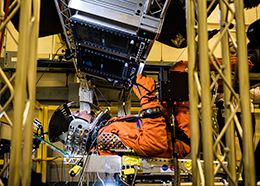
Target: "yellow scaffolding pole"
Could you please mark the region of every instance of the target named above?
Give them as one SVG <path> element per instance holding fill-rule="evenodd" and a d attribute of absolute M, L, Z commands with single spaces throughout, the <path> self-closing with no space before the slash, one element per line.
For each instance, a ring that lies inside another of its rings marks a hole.
<path fill-rule="evenodd" d="M 245 184 L 251 186 L 255 185 L 256 180 L 255 175 L 255 166 L 253 141 L 252 128 L 252 122 L 250 110 L 250 106 L 249 83 L 249 73 L 247 59 L 247 50 L 246 41 L 245 26 L 244 9 L 244 5 L 242 0 L 236 0 L 234 3 L 234 7 L 236 11 L 235 14 L 237 20 L 241 20 L 236 22 L 237 38 L 237 42 L 238 46 L 237 50 L 239 71 L 239 85 L 240 83 L 239 92 L 241 97 L 242 125 L 244 134 L 243 135 L 243 156 L 244 162 Z"/>
<path fill-rule="evenodd" d="M 38 173 L 42 173 L 42 182 L 46 183 L 47 177 L 47 162 L 43 160 L 47 158 L 47 146 L 43 144 L 40 144 L 39 148 L 37 151 L 37 159 L 43 161 L 37 161 L 37 166 L 36 170 Z M 39 111 L 39 120 L 42 124 L 44 133 L 45 132 L 48 131 L 48 119 L 49 117 L 48 112 L 51 110 L 55 110 L 59 107 L 55 106 L 42 106 L 43 109 Z M 48 139 L 44 139 L 47 141 L 48 141 Z"/>
<path fill-rule="evenodd" d="M 18 54 L 17 67 L 16 71 L 17 75 L 15 86 L 15 93 L 14 98 L 15 102 L 14 107 L 14 111 L 15 115 L 14 120 L 12 134 L 10 157 L 10 173 L 9 177 L 8 186 L 20 186 L 20 173 L 21 153 L 22 137 L 22 133 L 23 113 L 25 108 L 26 92 L 26 79 L 27 75 L 28 43 L 30 30 L 29 29 L 30 20 L 31 12 L 31 0 L 25 0 L 21 2 L 19 28 L 19 39 Z"/>
<path fill-rule="evenodd" d="M 43 150 L 42 149 L 44 145 L 42 144 L 40 144 L 38 149 L 37 152 L 37 158 L 40 159 L 44 159 L 42 158 L 42 154 Z M 39 110 L 39 120 L 43 125 L 44 118 L 43 120 L 44 116 L 43 111 L 43 106 L 39 108 L 42 108 L 40 109 Z M 42 165 L 40 161 L 38 161 L 37 164 L 36 172 L 39 173 L 43 172 L 42 171 Z"/>
<path fill-rule="evenodd" d="M 227 21 L 228 10 L 226 6 L 223 1 L 219 2 L 220 15 L 221 19 L 219 25 L 220 23 L 220 31 L 223 36 L 221 41 L 222 51 L 222 64 L 226 67 L 222 70 L 227 80 L 228 84 L 232 84 L 231 66 L 229 49 L 228 34 L 225 30 L 225 26 L 227 25 L 228 19 Z M 232 180 L 236 180 L 236 162 L 235 151 L 236 153 L 235 144 L 235 130 L 234 123 L 235 122 L 231 121 L 227 129 L 226 134 L 226 145 L 229 150 L 229 152 L 227 155 L 228 160 L 229 160 L 228 164 L 228 168 L 230 172 L 230 176 Z M 232 97 L 232 93 L 227 84 L 223 84 L 224 94 L 224 99 L 226 103 L 230 103 Z M 225 122 L 227 123 L 228 120 L 232 113 L 231 108 L 227 105 L 226 104 L 225 111 Z M 230 180 L 229 180 L 229 184 L 232 186 L 236 185 Z"/>
<path fill-rule="evenodd" d="M 201 182 L 199 174 L 199 166 L 197 162 L 200 162 L 196 160 L 198 160 L 200 155 L 199 149 L 200 137 L 199 121 L 198 114 L 198 91 L 196 87 L 196 83 L 194 75 L 194 73 L 196 69 L 196 44 L 194 39 L 195 37 L 195 29 L 194 31 L 195 24 L 194 19 L 191 18 L 194 17 L 195 13 L 195 9 L 194 4 L 191 0 L 186 0 L 186 7 L 187 26 L 187 36 L 188 54 L 188 66 L 189 92 L 190 96 L 189 105 L 190 112 L 191 130 L 191 143 L 192 169 L 192 173 L 193 177 L 192 182 L 193 185 L 200 185 Z"/>
<path fill-rule="evenodd" d="M 32 144 L 33 124 L 35 105 L 36 76 L 37 70 L 37 52 L 39 27 L 40 7 L 40 1 L 36 0 L 33 0 L 33 15 L 31 21 L 31 36 L 29 41 L 31 50 L 29 55 L 29 51 L 27 55 L 31 57 L 30 58 L 28 68 L 29 73 L 28 74 L 28 86 L 29 94 L 28 106 L 29 104 L 28 115 L 26 122 L 25 120 L 24 133 L 24 143 L 23 147 L 22 166 L 22 171 L 21 175 L 22 179 L 22 186 L 25 186 L 30 185 L 31 179 L 31 162 Z"/>
<path fill-rule="evenodd" d="M 240 126 L 236 114 L 241 102 L 243 133 L 243 154 L 245 178 L 246 185 L 255 185 L 255 178 L 252 129 L 251 125 L 248 125 L 251 121 L 249 93 L 249 81 L 245 32 L 244 16 L 243 7 L 243 0 L 234 0 L 234 8 L 232 9 L 228 2 L 224 0 L 216 1 L 194 0 L 186 0 L 187 40 L 188 47 L 189 75 L 190 107 L 191 125 L 191 148 L 193 164 L 193 185 L 213 185 L 215 173 L 217 172 L 213 170 L 213 157 L 212 150 L 220 165 L 226 173 L 230 185 L 237 185 L 238 179 L 236 165 L 235 149 L 234 120 L 238 127 Z M 224 104 L 226 108 L 225 113 L 226 120 L 223 128 L 218 134 L 216 133 L 213 140 L 211 112 L 217 95 L 210 95 L 217 92 L 218 88 L 217 80 L 221 78 L 224 85 Z M 231 82 L 229 51 L 228 44 L 228 39 L 234 40 L 229 31 L 229 26 L 233 20 L 236 21 L 236 25 L 238 50 L 238 58 L 236 66 L 238 70 L 240 93 L 240 97 L 238 97 Z M 215 45 L 208 47 L 207 13 L 216 3 L 220 3 L 219 9 L 220 21 L 220 34 L 215 36 Z M 218 60 L 214 54 L 215 49 L 220 42 L 222 51 L 222 63 Z M 199 157 L 198 144 L 199 138 L 202 133 L 203 157 Z M 224 153 L 223 158 L 219 158 L 216 146 L 223 145 Z M 234 109 L 230 99 L 231 95 L 236 99 L 238 103 Z M 226 134 L 228 142 L 224 146 L 220 139 Z M 216 70 L 213 75 L 210 71 L 209 64 L 209 60 Z M 197 118 L 201 119 L 201 131 L 198 130 Z M 198 158 L 202 158 L 205 162 L 203 168 L 199 163 Z M 225 159 L 228 164 L 228 168 L 222 163 Z M 211 3 L 206 10 L 206 1 Z M 212 85 L 208 81 L 210 76 L 212 80 Z M 194 32 L 198 33 L 198 37 L 195 37 Z M 197 49 L 194 42 L 198 42 Z M 211 102 L 209 98 L 211 96 Z M 239 169 L 240 172 L 242 166 Z"/>

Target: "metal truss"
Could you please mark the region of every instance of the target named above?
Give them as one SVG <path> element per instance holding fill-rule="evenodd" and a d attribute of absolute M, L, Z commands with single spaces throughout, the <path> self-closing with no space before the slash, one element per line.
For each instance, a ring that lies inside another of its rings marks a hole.
<path fill-rule="evenodd" d="M 66 41 L 66 44 L 69 51 L 69 54 L 72 58 L 74 65 L 74 66 L 77 71 L 76 53 L 76 47 L 75 43 L 72 29 L 70 25 L 70 21 L 69 19 L 71 16 L 71 12 L 68 6 L 69 0 L 54 0 L 57 11 L 60 21 Z"/>
<path fill-rule="evenodd" d="M 166 1 L 156 0 L 153 1 L 151 0 L 148 2 L 150 5 L 146 12 L 145 13 L 150 15 L 154 17 L 163 18 L 164 18 L 165 14 L 166 14 L 166 10 L 168 7 L 170 3 L 170 1 Z"/>
<path fill-rule="evenodd" d="M 14 73 L 12 77 L 8 77 L 0 67 L 0 76 L 3 80 L 3 82 L 5 85 L 1 88 L 0 93 L 0 95 L 1 97 L 8 88 L 10 92 L 10 94 L 9 98 L 2 107 L 2 105 L 0 105 L 0 119 L 3 115 L 8 124 L 11 126 L 13 125 L 13 124 L 10 118 L 6 112 L 5 112 L 8 108 L 10 104 L 13 99 L 14 95 L 14 88 L 12 84 L 12 82 L 14 79 L 16 75 Z M 5 34 L 5 29 L 7 28 L 7 24 L 12 18 L 19 9 L 20 7 L 20 0 L 16 0 L 11 4 L 9 5 L 8 16 L 4 14 L 4 12 L 0 12 L 0 30 L 1 34 L 3 31 Z M 1 8 L 0 11 L 2 11 L 3 5 L 4 5 L 4 1 L 2 1 L 0 7 Z M 2 47 L 0 51 L 2 51 L 3 48 Z M 3 38 L 2 38 L 3 40 L 5 39 Z M 3 43 L 3 42 L 4 41 L 0 42 Z"/>
<path fill-rule="evenodd" d="M 31 166 L 32 138 L 33 128 L 32 124 L 33 120 L 35 105 L 35 88 L 37 65 L 37 47 L 39 28 L 40 5 L 40 1 L 36 0 L 16 0 L 5 10 L 9 9 L 5 13 L 4 19 L 1 20 L 0 31 L 4 32 L 5 28 L 9 31 L 7 24 L 18 10 L 20 9 L 20 15 L 19 38 L 17 64 L 16 72 L 9 79 L 0 67 L 0 76 L 5 84 L 0 92 L 1 96 L 8 88 L 10 92 L 10 96 L 6 103 L 2 106 L 0 106 L 0 113 L 1 117 L 4 116 L 7 122 L 14 130 L 12 130 L 11 148 L 10 163 L 7 163 L 4 167 L 9 166 L 10 171 L 8 185 L 21 185 L 30 185 L 31 176 Z M 6 110 L 13 100 L 14 110 L 15 115 L 13 121 L 7 116 Z M 13 86 L 12 82 L 15 78 L 15 86 Z M 21 150 L 22 143 L 23 141 L 23 147 Z M 1 1 L 1 5 L 3 5 L 3 1 Z M 0 185 L 3 185 L 1 181 Z"/>
<path fill-rule="evenodd" d="M 214 185 L 214 178 L 219 168 L 223 168 L 228 178 L 229 185 L 237 185 L 239 176 L 244 166 L 244 177 L 246 185 L 255 185 L 255 178 L 253 142 L 250 107 L 249 84 L 249 74 L 244 19 L 244 8 L 242 0 L 234 0 L 234 12 L 228 0 L 219 0 L 219 9 L 220 21 L 219 25 L 220 31 L 217 41 L 212 48 L 208 48 L 207 12 L 216 1 L 211 1 L 211 4 L 207 7 L 207 0 L 186 0 L 186 5 L 188 53 L 189 82 L 190 100 L 191 140 L 193 176 L 193 185 Z M 212 111 L 214 108 L 214 104 L 218 87 L 218 80 L 223 80 L 223 85 L 225 112 L 225 124 L 219 135 L 215 135 L 213 127 Z M 239 169 L 236 169 L 237 164 L 235 146 L 235 124 L 243 136 L 243 164 L 239 164 Z M 229 39 L 233 42 L 237 50 L 237 58 L 235 70 L 233 78 L 230 59 L 229 48 Z M 238 97 L 234 89 L 232 81 L 236 75 L 238 76 L 240 88 L 239 92 L 240 96 Z M 236 23 L 236 39 L 231 36 L 229 28 L 233 19 Z M 221 44 L 222 52 L 222 56 L 221 61 L 213 54 L 218 44 Z M 242 127 L 238 120 L 236 113 L 241 106 L 242 111 Z M 226 147 L 221 142 L 221 137 L 225 134 L 226 138 Z M 219 156 L 218 145 L 224 149 L 224 153 Z M 217 160 L 220 164 L 214 168 L 213 164 L 213 160 Z M 234 107 L 232 103 L 233 98 L 239 103 Z M 200 145 L 201 141 L 203 149 L 203 156 L 201 157 Z M 204 159 L 204 170 L 199 160 Z M 224 166 L 223 160 L 228 161 L 228 167 Z M 214 72 L 210 72 L 210 66 L 215 68 Z M 213 140 L 213 135 L 218 136 Z M 235 40 L 237 41 L 237 45 L 235 44 Z"/>
<path fill-rule="evenodd" d="M 3 71 L 1 67 L 0 68 L 0 79 L 2 79 L 4 84 L 5 84 L 0 90 L 0 97 L 4 94 L 7 89 L 9 90 L 10 94 L 9 99 L 5 102 L 3 106 L 0 103 L 0 116 L 1 122 L 4 121 L 11 127 L 13 127 L 13 123 L 6 111 L 9 107 L 14 97 L 14 87 L 12 84 L 13 80 L 15 79 L 16 73 L 11 77 L 7 77 L 9 76 Z M 19 10 L 20 6 L 20 1 L 15 1 L 10 5 L 9 6 L 9 15 L 3 12 L 3 8 L 4 2 L 3 0 L 0 4 L 0 32 L 1 34 L 5 34 L 8 29 L 7 24 L 18 10 Z M 3 169 L 0 174 L 1 175 L 3 174 L 9 165 L 9 161 L 8 163 L 5 163 Z M 4 37 L 1 37 L 1 42 L 0 51 L 3 51 L 2 45 L 4 42 Z M 0 185 L 4 185 L 1 179 L 0 180 Z"/>

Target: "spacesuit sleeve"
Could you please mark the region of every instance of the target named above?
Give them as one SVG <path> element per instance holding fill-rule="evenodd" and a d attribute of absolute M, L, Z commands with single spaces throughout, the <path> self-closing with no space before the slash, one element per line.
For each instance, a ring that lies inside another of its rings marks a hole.
<path fill-rule="evenodd" d="M 145 77 L 140 74 L 138 74 L 136 79 L 136 83 L 133 87 L 133 89 L 135 93 L 140 100 L 140 104 L 143 110 L 149 108 L 154 107 L 158 107 L 159 105 L 158 99 L 157 98 L 155 94 L 156 92 L 156 87 L 155 82 L 153 78 Z"/>

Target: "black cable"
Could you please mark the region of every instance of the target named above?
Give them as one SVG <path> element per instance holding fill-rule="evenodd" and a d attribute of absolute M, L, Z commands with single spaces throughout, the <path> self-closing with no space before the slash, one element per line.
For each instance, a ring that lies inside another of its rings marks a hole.
<path fill-rule="evenodd" d="M 57 50 L 49 64 L 41 75 L 38 79 L 36 83 L 36 86 L 40 80 L 45 73 L 48 69 L 52 63 L 52 62 L 60 49 L 64 47 L 65 44 L 64 44 L 58 49 Z"/>
<path fill-rule="evenodd" d="M 98 129 L 96 129 L 95 133 L 94 131 L 91 137 L 91 141 L 96 138 L 97 138 L 97 136 L 100 130 L 106 126 L 106 125 L 103 124 L 107 122 L 108 121 L 105 121 L 101 122 L 101 123 Z M 101 131 L 102 132 L 104 129 Z"/>
<path fill-rule="evenodd" d="M 125 91 L 126 91 L 124 87 L 124 91 L 123 95 L 124 99 L 123 104 L 123 108 L 125 115 L 126 117 L 127 115 L 125 107 L 125 103 L 126 99 Z"/>

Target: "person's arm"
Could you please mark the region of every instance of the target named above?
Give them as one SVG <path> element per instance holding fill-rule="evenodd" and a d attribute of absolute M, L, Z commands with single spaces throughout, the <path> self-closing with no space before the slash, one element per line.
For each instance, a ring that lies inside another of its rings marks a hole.
<path fill-rule="evenodd" d="M 148 109 L 151 109 L 146 116 L 142 116 L 143 127 L 141 127 L 141 130 L 135 142 L 134 148 L 138 155 L 152 156 L 156 156 L 164 153 L 168 148 L 166 124 L 164 117 L 162 117 L 160 110 L 159 102 L 156 96 L 156 86 L 155 82 L 153 78 L 145 77 L 138 73 L 136 80 L 136 85 L 134 85 L 133 89 L 135 93 L 140 100 L 140 104 L 142 108 L 142 112 Z M 153 112 L 154 107 L 156 110 L 154 114 L 149 114 L 149 112 Z"/>
<path fill-rule="evenodd" d="M 143 110 L 153 107 L 158 107 L 159 105 L 159 103 L 156 96 L 156 87 L 155 82 L 153 78 L 145 77 L 140 74 L 137 74 L 136 81 L 136 83 L 133 87 L 133 89 L 135 93 L 140 100 L 140 104 Z"/>

